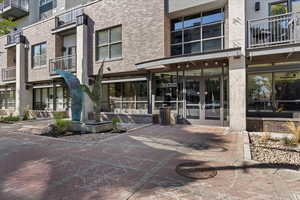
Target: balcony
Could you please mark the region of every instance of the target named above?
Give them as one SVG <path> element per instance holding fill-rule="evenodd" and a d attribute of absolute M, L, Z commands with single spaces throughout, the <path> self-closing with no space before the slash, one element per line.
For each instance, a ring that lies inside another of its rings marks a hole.
<path fill-rule="evenodd" d="M 16 80 L 16 67 L 11 67 L 7 68 L 3 68 L 1 71 L 2 79 L 3 82 L 14 81 Z"/>
<path fill-rule="evenodd" d="M 76 72 L 77 63 L 76 56 L 77 55 L 71 55 L 67 56 L 59 57 L 52 59 L 50 59 L 50 75 L 56 75 L 58 74 L 54 71 L 58 69 L 63 70 L 69 72 Z"/>
<path fill-rule="evenodd" d="M 3 18 L 12 18 L 17 19 L 25 16 L 29 14 L 29 1 L 27 0 L 4 0 L 3 3 L 0 4 L 0 14 L 1 14 Z"/>
<path fill-rule="evenodd" d="M 79 24 L 86 23 L 83 21 L 87 19 L 83 13 L 83 9 L 82 8 L 78 8 L 78 9 L 71 10 L 63 14 L 59 15 L 55 17 L 55 29 L 52 30 L 52 34 L 53 32 L 57 32 L 57 30 L 61 31 L 62 30 L 66 30 L 75 27 Z"/>
<path fill-rule="evenodd" d="M 184 13 L 184 15 L 188 15 L 192 14 L 196 9 L 199 12 L 211 10 L 223 7 L 226 5 L 227 1 L 225 0 L 168 0 L 168 11 L 171 16 L 175 15 L 177 17 L 176 13 L 180 15 L 178 16 L 181 16 L 180 12 L 184 12 L 182 14 Z"/>
<path fill-rule="evenodd" d="M 299 34 L 300 28 L 300 13 L 288 13 L 288 14 L 272 16 L 260 19 L 250 20 L 248 22 L 248 48 L 253 49 L 263 47 L 270 47 L 287 44 L 291 44 L 300 42 L 300 38 Z"/>
<path fill-rule="evenodd" d="M 25 39 L 23 35 L 22 36 L 22 32 L 14 32 L 7 35 L 7 40 L 6 47 L 15 45 L 16 44 L 22 42 L 24 43 L 25 41 Z"/>

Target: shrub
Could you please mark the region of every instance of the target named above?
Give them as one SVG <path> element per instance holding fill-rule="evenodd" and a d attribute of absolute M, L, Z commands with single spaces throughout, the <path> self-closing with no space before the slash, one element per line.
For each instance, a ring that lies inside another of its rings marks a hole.
<path fill-rule="evenodd" d="M 295 143 L 294 139 L 291 139 L 287 137 L 285 137 L 281 139 L 282 144 L 286 146 L 294 146 L 295 144 Z"/>
<path fill-rule="evenodd" d="M 293 140 L 294 144 L 300 144 L 300 126 L 298 126 L 293 122 L 289 122 L 285 124 L 287 125 L 286 126 L 293 135 L 292 142 Z"/>
<path fill-rule="evenodd" d="M 112 120 L 112 125 L 114 130 L 117 130 L 119 128 L 117 126 L 120 121 L 119 118 L 115 117 L 113 117 Z"/>
<path fill-rule="evenodd" d="M 20 117 L 16 116 L 13 116 L 11 115 L 7 117 L 3 117 L 2 120 L 3 121 L 13 122 L 20 121 Z"/>
<path fill-rule="evenodd" d="M 71 121 L 69 120 L 64 120 L 65 114 L 63 113 L 56 113 L 52 114 L 54 115 L 55 124 L 54 124 L 56 128 L 58 133 L 56 133 L 60 135 L 66 132 L 71 123 Z"/>

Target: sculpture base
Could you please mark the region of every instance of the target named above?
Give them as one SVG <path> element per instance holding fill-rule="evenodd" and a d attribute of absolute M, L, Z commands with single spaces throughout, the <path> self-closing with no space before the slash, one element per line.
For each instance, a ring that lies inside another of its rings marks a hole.
<path fill-rule="evenodd" d="M 112 122 L 110 121 L 99 122 L 95 122 L 91 121 L 91 122 L 84 123 L 78 122 L 71 122 L 73 123 L 69 126 L 68 131 L 73 132 L 90 133 L 98 133 L 111 131 L 113 128 Z"/>

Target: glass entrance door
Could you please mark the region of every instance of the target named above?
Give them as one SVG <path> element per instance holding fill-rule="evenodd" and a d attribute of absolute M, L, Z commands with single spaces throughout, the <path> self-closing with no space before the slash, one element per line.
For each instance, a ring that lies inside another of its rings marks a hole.
<path fill-rule="evenodd" d="M 190 77 L 186 79 L 186 118 L 190 120 L 197 120 L 200 124 L 215 125 L 221 124 L 221 103 L 222 105 L 221 96 L 221 79 L 220 75 L 215 77 Z"/>

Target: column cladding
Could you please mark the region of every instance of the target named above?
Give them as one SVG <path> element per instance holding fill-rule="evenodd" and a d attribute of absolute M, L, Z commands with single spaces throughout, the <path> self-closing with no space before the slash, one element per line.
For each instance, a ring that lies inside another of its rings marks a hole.
<path fill-rule="evenodd" d="M 229 25 L 229 48 L 235 48 L 240 47 L 243 54 L 239 57 L 229 57 L 229 93 L 230 115 L 230 128 L 235 131 L 241 131 L 246 130 L 246 57 L 245 59 L 246 53 L 246 0 L 228 0 L 228 9 L 229 17 L 228 15 Z"/>
<path fill-rule="evenodd" d="M 17 116 L 23 117 L 24 113 L 24 112 L 27 108 L 32 109 L 32 89 L 26 88 L 26 53 L 25 44 L 23 43 L 19 43 L 17 44 L 16 45 L 16 111 L 15 111 Z"/>

